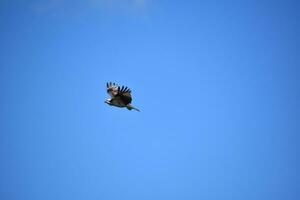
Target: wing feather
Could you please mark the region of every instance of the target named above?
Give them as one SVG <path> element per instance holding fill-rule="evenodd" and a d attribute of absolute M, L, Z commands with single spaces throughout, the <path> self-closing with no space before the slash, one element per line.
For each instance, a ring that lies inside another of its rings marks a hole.
<path fill-rule="evenodd" d="M 131 93 L 129 89 L 129 88 L 122 86 L 121 90 L 119 86 L 118 88 L 118 92 L 117 96 L 121 98 L 120 99 L 122 102 L 123 103 L 126 105 L 130 104 L 132 100 Z"/>
<path fill-rule="evenodd" d="M 118 88 L 116 84 L 111 82 L 107 82 L 106 87 L 107 85 L 107 92 L 113 99 L 118 93 Z"/>

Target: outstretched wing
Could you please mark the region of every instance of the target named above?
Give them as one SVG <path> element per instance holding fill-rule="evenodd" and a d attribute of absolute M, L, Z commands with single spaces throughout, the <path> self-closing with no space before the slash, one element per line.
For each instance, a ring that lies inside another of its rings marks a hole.
<path fill-rule="evenodd" d="M 117 84 L 110 82 L 108 83 L 107 84 L 107 92 L 113 99 L 118 93 L 118 88 Z"/>
<path fill-rule="evenodd" d="M 120 98 L 121 101 L 126 105 L 130 104 L 132 100 L 131 94 L 131 90 L 129 88 L 122 86 L 123 87 L 118 86 L 117 91 L 117 93 L 116 98 Z"/>

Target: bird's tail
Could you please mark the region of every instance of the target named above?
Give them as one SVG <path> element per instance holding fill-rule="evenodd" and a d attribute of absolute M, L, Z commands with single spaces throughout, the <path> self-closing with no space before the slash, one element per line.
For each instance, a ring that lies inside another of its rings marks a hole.
<path fill-rule="evenodd" d="M 136 108 L 131 105 L 127 105 L 127 109 L 129 110 L 133 110 L 132 109 L 140 112 L 140 110 Z"/>

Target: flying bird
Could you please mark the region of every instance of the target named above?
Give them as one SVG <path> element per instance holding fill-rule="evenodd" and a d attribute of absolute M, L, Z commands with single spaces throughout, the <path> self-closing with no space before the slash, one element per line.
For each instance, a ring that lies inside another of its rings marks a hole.
<path fill-rule="evenodd" d="M 111 97 L 111 99 L 108 99 L 104 102 L 107 104 L 111 106 L 114 106 L 122 108 L 125 107 L 129 110 L 135 109 L 133 110 L 141 111 L 131 105 L 132 100 L 131 91 L 130 89 L 124 86 L 121 87 L 114 83 L 110 82 L 108 83 L 107 84 L 107 92 Z"/>

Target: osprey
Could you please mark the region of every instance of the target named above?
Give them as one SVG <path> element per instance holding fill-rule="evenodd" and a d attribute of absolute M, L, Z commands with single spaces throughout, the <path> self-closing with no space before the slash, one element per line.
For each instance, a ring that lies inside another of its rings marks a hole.
<path fill-rule="evenodd" d="M 131 90 L 128 88 L 123 86 L 121 87 L 114 83 L 110 83 L 112 82 L 108 83 L 107 84 L 107 92 L 111 97 L 111 99 L 108 99 L 104 102 L 111 106 L 121 107 L 121 108 L 125 107 L 129 110 L 135 109 L 133 110 L 141 111 L 130 104 L 132 100 L 131 94 Z"/>

